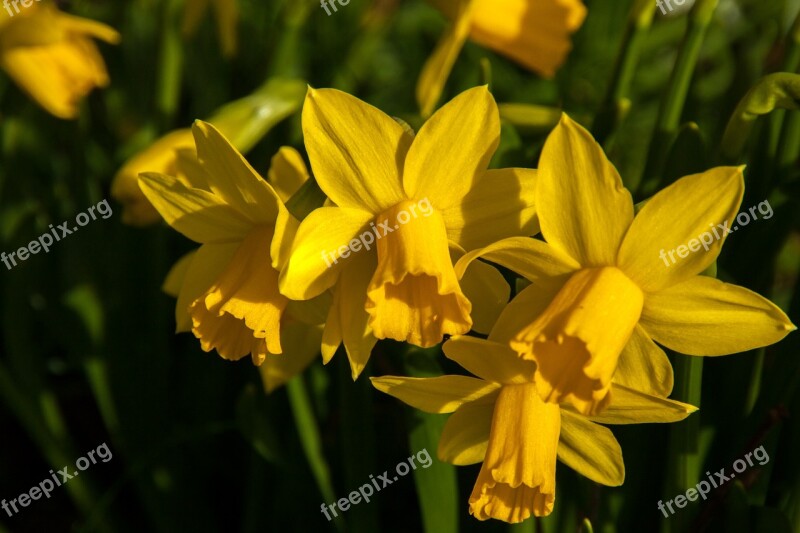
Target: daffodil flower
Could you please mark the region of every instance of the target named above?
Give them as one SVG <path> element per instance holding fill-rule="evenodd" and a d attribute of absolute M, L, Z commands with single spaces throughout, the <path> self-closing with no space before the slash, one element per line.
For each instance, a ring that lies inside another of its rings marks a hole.
<path fill-rule="evenodd" d="M 720 167 L 682 178 L 649 199 L 635 217 L 630 193 L 625 189 L 615 168 L 586 130 L 565 115 L 546 141 L 540 160 L 536 195 L 542 235 L 547 242 L 522 238 L 507 239 L 463 256 L 455 268 L 459 274 L 478 256 L 507 267 L 533 282 L 504 309 L 494 335 L 509 339 L 510 346 L 524 358 L 537 362 L 537 387 L 543 401 L 558 403 L 568 400 L 584 414 L 594 414 L 613 401 L 612 378 L 620 384 L 667 397 L 673 386 L 672 367 L 658 343 L 680 353 L 699 356 L 716 356 L 746 351 L 778 342 L 796 328 L 776 305 L 751 291 L 700 274 L 717 259 L 725 236 L 668 266 L 661 258 L 663 249 L 672 250 L 699 237 L 711 228 L 727 226 L 736 216 L 745 189 L 741 167 Z"/>
<path fill-rule="evenodd" d="M 77 119 L 79 102 L 94 88 L 108 86 L 109 77 L 103 60 L 93 38 L 114 44 L 119 43 L 120 37 L 115 30 L 104 24 L 63 13 L 53 5 L 35 2 L 11 17 L 5 10 L 0 10 L 0 66 L 32 99 L 54 116 L 65 119 Z"/>
<path fill-rule="evenodd" d="M 203 246 L 178 261 L 166 279 L 164 291 L 177 296 L 176 315 L 177 331 L 192 331 L 199 340 L 204 351 L 216 350 L 223 359 L 234 360 L 250 355 L 254 363 L 261 366 L 267 388 L 271 390 L 304 368 L 318 352 L 327 307 L 317 313 L 312 307 L 325 304 L 323 300 L 307 303 L 293 303 L 278 292 L 278 270 L 286 255 L 299 222 L 288 212 L 279 193 L 257 173 L 226 139 L 210 124 L 197 121 L 193 128 L 198 158 L 190 151 L 181 151 L 178 164 L 183 179 L 156 173 L 143 173 L 140 179 L 142 191 L 161 215 L 173 228 Z M 299 154 L 283 149 L 274 162 L 276 187 L 288 198 L 308 176 Z"/>
<path fill-rule="evenodd" d="M 417 87 L 417 99 L 424 116 L 428 116 L 435 107 L 452 68 L 467 38 L 508 57 L 529 69 L 547 78 L 553 77 L 571 49 L 570 35 L 580 28 L 586 15 L 586 9 L 580 0 L 430 0 L 453 22 L 424 66 Z"/>
<path fill-rule="evenodd" d="M 217 21 L 218 34 L 223 53 L 227 57 L 231 57 L 236 54 L 238 47 L 238 37 L 237 26 L 239 15 L 237 0 L 187 0 L 185 5 L 182 32 L 187 36 L 194 35 L 206 11 L 212 5 Z"/>
<path fill-rule="evenodd" d="M 336 90 L 308 90 L 302 118 L 305 142 L 315 179 L 334 205 L 315 210 L 301 223 L 290 257 L 281 272 L 280 292 L 295 300 L 310 299 L 335 286 L 333 303 L 323 338 L 323 360 L 327 362 L 343 341 L 355 379 L 363 369 L 377 339 L 389 338 L 427 347 L 440 343 L 445 335 L 466 333 L 473 327 L 486 333 L 491 326 L 477 322 L 495 320 L 488 308 L 500 309 L 507 301 L 509 288 L 497 271 L 483 265 L 472 280 L 459 285 L 453 270 L 451 252 L 457 256 L 508 235 L 532 235 L 537 232 L 532 193 L 535 171 L 519 169 L 486 170 L 500 138 L 497 105 L 485 86 L 463 92 L 423 125 L 416 137 L 395 120 L 355 98 Z M 474 290 L 475 307 L 464 294 L 467 287 Z M 484 315 L 470 314 L 474 308 Z"/>
<path fill-rule="evenodd" d="M 451 375 L 429 378 L 387 376 L 370 379 L 376 388 L 428 413 L 451 413 L 440 438 L 438 453 L 439 459 L 458 465 L 466 465 L 483 462 L 469 501 L 470 513 L 481 521 L 492 518 L 512 523 L 520 522 L 531 516 L 547 516 L 552 510 L 555 502 L 556 466 L 557 459 L 589 479 L 608 486 L 618 486 L 623 483 L 625 470 L 620 446 L 610 430 L 598 424 L 624 424 L 679 421 L 696 410 L 694 406 L 650 395 L 613 383 L 613 399 L 600 416 L 586 417 L 567 404 L 557 404 L 543 401 L 538 387 L 536 362 L 522 358 L 509 347 L 506 339 L 493 335 L 487 340 L 463 336 L 453 337 L 443 345 L 445 355 L 479 378 Z M 497 321 L 498 331 L 505 331 L 509 314 Z"/>

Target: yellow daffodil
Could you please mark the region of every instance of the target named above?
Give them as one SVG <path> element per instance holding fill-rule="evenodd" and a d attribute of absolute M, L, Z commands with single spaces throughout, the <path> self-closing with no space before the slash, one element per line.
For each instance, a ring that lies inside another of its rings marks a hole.
<path fill-rule="evenodd" d="M 237 26 L 239 15 L 237 0 L 186 0 L 182 32 L 188 36 L 195 33 L 210 4 L 213 8 L 217 21 L 218 33 L 223 53 L 227 57 L 231 57 L 236 54 L 238 47 L 238 37 Z"/>
<path fill-rule="evenodd" d="M 347 94 L 334 90 L 308 90 L 302 118 L 305 143 L 317 183 L 334 205 L 315 210 L 301 223 L 290 257 L 281 272 L 280 292 L 297 301 L 311 298 L 336 285 L 323 339 L 323 360 L 328 362 L 342 341 L 348 353 L 354 378 L 362 371 L 377 339 L 389 338 L 426 347 L 440 343 L 444 335 L 466 333 L 471 327 L 487 333 L 497 315 L 488 310 L 506 304 L 509 289 L 498 272 L 482 264 L 460 284 L 453 273 L 451 250 L 455 257 L 505 236 L 534 234 L 537 230 L 532 194 L 535 171 L 519 169 L 485 170 L 500 138 L 497 105 L 485 86 L 465 91 L 428 120 L 416 135 L 382 112 Z"/>
<path fill-rule="evenodd" d="M 104 24 L 62 13 L 54 5 L 35 2 L 27 7 L 9 4 L 9 8 L 0 10 L 0 67 L 35 101 L 54 116 L 65 119 L 75 119 L 78 115 L 78 104 L 94 87 L 106 87 L 109 82 L 109 77 L 103 60 L 93 38 L 113 44 L 119 42 L 120 36 L 115 30 Z"/>
<path fill-rule="evenodd" d="M 262 138 L 273 126 L 299 109 L 305 94 L 306 85 L 298 80 L 272 78 L 249 95 L 225 104 L 216 111 L 209 120 L 239 151 L 246 152 Z M 111 188 L 111 195 L 123 205 L 122 223 L 137 226 L 146 226 L 160 221 L 161 217 L 142 192 L 139 183 L 139 174 L 145 172 L 153 172 L 174 176 L 188 183 L 177 165 L 178 153 L 183 150 L 194 151 L 195 144 L 190 128 L 185 128 L 169 132 L 125 162 L 115 176 Z"/>
<path fill-rule="evenodd" d="M 451 70 L 467 38 L 508 57 L 535 72 L 548 78 L 554 76 L 557 69 L 564 61 L 571 47 L 570 36 L 580 28 L 586 15 L 586 9 L 580 0 L 431 0 L 453 22 L 424 66 L 417 87 L 417 99 L 424 116 L 428 116 L 435 107 Z"/>
<path fill-rule="evenodd" d="M 741 203 L 744 185 L 741 167 L 720 167 L 682 178 L 649 199 L 635 217 L 630 193 L 625 189 L 617 172 L 588 132 L 565 115 L 545 143 L 540 161 L 536 195 L 542 234 L 547 242 L 523 238 L 507 239 L 464 256 L 455 268 L 460 274 L 477 256 L 508 267 L 533 282 L 504 311 L 504 335 L 518 354 L 537 363 L 537 387 L 543 400 L 557 403 L 568 400 L 584 414 L 596 413 L 613 400 L 611 379 L 630 387 L 667 397 L 673 385 L 672 368 L 663 350 L 655 342 L 681 353 L 700 356 L 715 356 L 745 351 L 775 343 L 795 328 L 783 312 L 768 300 L 748 290 L 700 274 L 714 262 Z M 682 254 L 674 264 L 662 260 L 665 252 L 677 250 Z M 700 247 L 698 239 L 712 228 L 718 239 L 709 239 Z"/>
<path fill-rule="evenodd" d="M 609 486 L 620 486 L 624 479 L 624 466 L 620 447 L 610 430 L 596 423 L 624 424 L 679 421 L 697 409 L 692 406 L 650 395 L 613 383 L 613 399 L 601 415 L 587 418 L 568 405 L 543 402 L 538 387 L 536 362 L 522 358 L 510 348 L 504 334 L 514 317 L 504 312 L 488 340 L 461 336 L 452 338 L 443 345 L 445 355 L 481 379 L 456 374 L 430 378 L 414 378 L 394 376 L 371 378 L 374 387 L 428 413 L 452 413 L 443 430 L 438 447 L 439 459 L 458 465 L 483 463 L 469 501 L 470 513 L 480 520 L 492 518 L 512 523 L 520 522 L 531 516 L 546 516 L 552 511 L 555 499 L 556 458 L 591 480 Z"/>
<path fill-rule="evenodd" d="M 229 142 L 210 124 L 197 121 L 192 130 L 197 147 L 197 158 L 190 152 L 181 152 L 178 165 L 185 179 L 154 173 L 144 173 L 141 178 L 142 190 L 152 204 L 173 228 L 202 245 L 198 250 L 180 260 L 172 270 L 165 284 L 166 291 L 177 296 L 176 317 L 178 331 L 192 331 L 199 340 L 204 351 L 216 350 L 223 359 L 234 360 L 250 355 L 255 364 L 264 366 L 263 373 L 268 389 L 273 388 L 301 370 L 318 354 L 322 330 L 321 324 L 328 309 L 316 313 L 308 308 L 321 302 L 293 305 L 278 290 L 278 272 L 299 223 L 287 210 L 282 199 L 273 187 L 257 174 Z M 297 165 L 298 155 L 282 151 L 275 166 L 282 170 L 272 173 L 280 189 L 287 195 L 294 192 L 308 173 Z"/>

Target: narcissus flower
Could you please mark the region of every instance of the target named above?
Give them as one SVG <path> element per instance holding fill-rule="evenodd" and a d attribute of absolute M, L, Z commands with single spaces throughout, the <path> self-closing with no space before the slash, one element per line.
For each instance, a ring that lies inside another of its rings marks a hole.
<path fill-rule="evenodd" d="M 335 285 L 334 300 L 323 338 L 323 360 L 328 361 L 343 341 L 355 379 L 362 370 L 377 339 L 389 338 L 426 347 L 437 344 L 447 335 L 466 333 L 472 327 L 486 333 L 507 299 L 509 288 L 497 271 L 482 265 L 460 284 L 454 275 L 451 256 L 494 242 L 501 236 L 531 235 L 537 232 L 532 193 L 535 171 L 518 169 L 486 170 L 499 141 L 499 120 L 496 104 L 485 86 L 461 94 L 432 117 L 416 135 L 382 112 L 341 91 L 309 89 L 303 111 L 303 129 L 306 147 L 317 182 L 335 206 L 318 208 L 301 223 L 290 258 L 281 272 L 280 292 L 295 300 L 312 298 Z"/>
<path fill-rule="evenodd" d="M 231 57 L 236 54 L 238 47 L 238 37 L 237 26 L 239 15 L 237 0 L 187 0 L 185 7 L 182 32 L 188 36 L 194 34 L 208 8 L 212 5 L 217 23 L 218 33 L 223 53 L 227 57 Z"/>
<path fill-rule="evenodd" d="M 596 423 L 627 424 L 651 422 L 671 422 L 681 420 L 697 409 L 692 406 L 645 394 L 618 384 L 613 384 L 613 399 L 601 415 L 587 418 L 568 405 L 542 401 L 536 378 L 537 363 L 520 357 L 508 345 L 508 339 L 503 337 L 512 316 L 504 311 L 488 340 L 466 337 L 453 337 L 443 345 L 444 353 L 479 378 L 457 375 L 423 378 L 388 376 L 370 379 L 376 388 L 428 413 L 452 413 L 443 430 L 438 447 L 439 459 L 458 465 L 483 463 L 469 501 L 470 513 L 480 520 L 492 518 L 512 523 L 520 522 L 531 516 L 546 516 L 552 511 L 555 499 L 556 458 L 591 480 L 609 486 L 620 486 L 624 479 L 624 466 L 620 447 L 610 430 Z"/>
<path fill-rule="evenodd" d="M 41 4 L 37 2 L 23 8 L 12 16 L 5 10 L 0 10 L 0 67 L 7 72 L 20 88 L 46 110 L 57 117 L 71 120 L 78 116 L 78 104 L 93 88 L 108 86 L 109 78 L 103 59 L 93 39 L 98 39 L 113 44 L 119 42 L 120 36 L 115 30 L 104 24 L 66 14 L 50 4 Z"/>
<path fill-rule="evenodd" d="M 436 49 L 423 68 L 417 87 L 417 99 L 424 116 L 428 116 L 437 103 L 450 72 L 467 38 L 510 58 L 542 76 L 552 77 L 564 61 L 571 47 L 570 36 L 581 27 L 586 14 L 586 9 L 580 0 L 431 0 L 453 23 L 439 42 Z"/>
<path fill-rule="evenodd" d="M 209 120 L 239 151 L 246 153 L 276 124 L 299 109 L 305 94 L 306 85 L 298 80 L 272 78 L 249 95 L 226 104 L 216 111 Z M 130 158 L 115 175 L 111 189 L 112 197 L 123 205 L 122 223 L 138 226 L 146 226 L 160 221 L 161 217 L 142 192 L 139 185 L 139 173 L 152 172 L 174 176 L 189 184 L 177 167 L 178 153 L 183 150 L 194 151 L 195 144 L 190 128 L 185 128 L 169 132 Z"/>
<path fill-rule="evenodd" d="M 720 167 L 682 178 L 649 199 L 635 217 L 630 193 L 624 188 L 620 176 L 588 132 L 565 115 L 546 141 L 540 160 L 536 194 L 542 234 L 547 242 L 524 238 L 506 239 L 463 257 L 455 268 L 460 274 L 477 256 L 504 265 L 532 281 L 503 312 L 512 317 L 505 326 L 513 349 L 524 358 L 537 362 L 537 387 L 543 400 L 556 403 L 568 400 L 584 414 L 596 413 L 613 400 L 611 381 L 666 397 L 672 389 L 672 369 L 664 352 L 653 341 L 681 353 L 700 356 L 714 356 L 746 351 L 777 342 L 796 328 L 777 306 L 751 291 L 700 274 L 716 260 L 726 235 L 722 228 L 730 228 L 742 200 L 744 184 L 741 167 Z M 670 265 L 662 260 L 663 250 L 689 249 L 693 250 Z M 710 228 L 720 228 L 718 240 L 694 246 Z"/>
<path fill-rule="evenodd" d="M 216 350 L 223 359 L 234 360 L 250 355 L 255 365 L 265 364 L 264 375 L 269 389 L 273 388 L 304 368 L 319 351 L 321 328 L 327 309 L 315 310 L 313 306 L 325 304 L 320 301 L 292 305 L 278 290 L 278 270 L 291 244 L 291 240 L 299 222 L 290 214 L 275 189 L 263 179 L 213 126 L 198 121 L 193 127 L 198 159 L 183 151 L 178 163 L 185 180 L 157 173 L 146 173 L 141 176 L 142 190 L 153 205 L 173 228 L 202 245 L 198 250 L 178 262 L 168 277 L 164 290 L 177 296 L 176 317 L 178 331 L 192 331 L 199 340 L 204 351 Z M 282 183 L 277 187 L 290 195 L 302 182 L 304 169 L 297 169 L 293 161 L 279 164 L 284 171 L 273 175 Z M 300 175 L 294 175 L 288 169 L 296 169 Z"/>

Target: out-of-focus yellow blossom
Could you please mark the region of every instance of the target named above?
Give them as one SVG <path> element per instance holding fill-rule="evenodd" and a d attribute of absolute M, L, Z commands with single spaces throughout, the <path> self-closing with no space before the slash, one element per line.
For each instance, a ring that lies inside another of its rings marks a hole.
<path fill-rule="evenodd" d="M 212 6 L 217 20 L 218 33 L 223 53 L 227 57 L 232 57 L 237 53 L 238 45 L 238 38 L 237 25 L 239 17 L 239 10 L 237 0 L 186 0 L 182 32 L 189 37 L 195 33 L 210 4 Z"/>
<path fill-rule="evenodd" d="M 178 167 L 185 179 L 154 173 L 143 173 L 140 180 L 142 191 L 167 222 L 175 229 L 203 246 L 177 262 L 169 274 L 164 289 L 177 297 L 176 313 L 177 331 L 192 331 L 199 340 L 204 351 L 216 350 L 223 359 L 234 360 L 250 355 L 255 364 L 263 366 L 262 372 L 267 389 L 271 390 L 302 370 L 319 352 L 324 317 L 327 312 L 324 300 L 294 304 L 278 292 L 278 272 L 299 223 L 286 209 L 283 200 L 271 185 L 258 175 L 229 142 L 210 124 L 197 121 L 192 130 L 197 147 L 197 158 L 190 152 L 179 153 Z M 298 169 L 292 164 L 279 164 L 284 171 L 273 173 L 277 188 L 291 195 L 302 182 L 293 170 L 302 176 L 305 169 Z"/>
<path fill-rule="evenodd" d="M 453 337 L 443 345 L 444 354 L 481 379 L 458 375 L 423 378 L 388 376 L 371 379 L 374 387 L 428 413 L 452 413 L 443 430 L 438 447 L 439 459 L 458 465 L 483 463 L 469 501 L 470 513 L 480 520 L 492 518 L 512 523 L 520 522 L 531 516 L 546 516 L 552 511 L 555 499 L 556 458 L 592 481 L 609 486 L 620 486 L 624 479 L 624 465 L 620 447 L 610 430 L 596 423 L 624 424 L 679 421 L 697 409 L 692 406 L 650 395 L 613 383 L 613 399 L 601 416 L 586 417 L 567 404 L 556 404 L 543 401 L 538 387 L 536 362 L 522 358 L 510 348 L 506 332 L 517 323 L 513 314 L 504 312 L 487 340 L 462 336 Z"/>
<path fill-rule="evenodd" d="M 653 341 L 684 354 L 714 356 L 746 351 L 778 342 L 796 328 L 778 307 L 752 291 L 700 274 L 717 259 L 726 235 L 720 230 L 720 238 L 670 265 L 661 260 L 665 250 L 673 250 L 694 240 L 712 228 L 730 228 L 742 199 L 744 187 L 742 167 L 719 167 L 683 178 L 651 197 L 635 217 L 630 193 L 625 189 L 616 170 L 588 132 L 565 115 L 546 141 L 540 160 L 536 194 L 542 234 L 547 242 L 523 238 L 507 239 L 462 257 L 455 270 L 461 273 L 477 256 L 508 267 L 533 282 L 503 312 L 507 317 L 505 334 L 518 354 L 537 363 L 536 382 L 543 401 L 559 403 L 567 400 L 586 415 L 598 412 L 613 399 L 611 380 L 639 390 L 667 397 L 673 387 L 672 367 L 664 352 Z"/>
<path fill-rule="evenodd" d="M 363 369 L 377 339 L 389 338 L 426 347 L 440 343 L 444 335 L 465 333 L 472 328 L 486 333 L 507 299 L 510 289 L 497 271 L 483 263 L 459 284 L 453 270 L 452 257 L 495 241 L 502 235 L 531 235 L 537 232 L 532 193 L 536 171 L 517 169 L 486 170 L 499 141 L 500 127 L 496 103 L 485 86 L 463 92 L 425 123 L 416 136 L 384 113 L 341 91 L 309 89 L 303 111 L 303 129 L 306 147 L 317 182 L 335 206 L 317 208 L 301 223 L 290 258 L 281 272 L 280 291 L 294 300 L 313 298 L 334 286 L 334 302 L 326 323 L 322 351 L 326 363 L 343 341 L 355 379 Z"/>
<path fill-rule="evenodd" d="M 586 9 L 580 0 L 430 0 L 453 22 L 424 66 L 417 87 L 417 99 L 424 116 L 428 116 L 436 105 L 452 68 L 467 38 L 506 56 L 544 77 L 552 77 L 564 61 L 571 48 L 571 35 L 580 28 L 586 15 Z"/>
<path fill-rule="evenodd" d="M 0 68 L 7 72 L 20 88 L 46 110 L 55 116 L 64 119 L 77 118 L 79 102 L 94 88 L 108 86 L 109 78 L 104 61 L 93 39 L 97 39 L 114 44 L 119 42 L 120 36 L 115 30 L 105 24 L 63 13 L 52 4 L 35 2 L 28 7 L 21 7 L 18 13 L 11 14 L 5 9 L 0 9 Z"/>

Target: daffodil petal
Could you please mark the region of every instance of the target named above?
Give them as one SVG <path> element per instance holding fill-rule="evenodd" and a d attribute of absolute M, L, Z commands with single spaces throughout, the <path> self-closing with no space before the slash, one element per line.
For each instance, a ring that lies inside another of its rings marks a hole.
<path fill-rule="evenodd" d="M 439 440 L 437 454 L 440 460 L 459 466 L 474 464 L 480 462 L 484 459 L 487 448 L 495 402 L 499 388 L 478 400 L 463 404 L 450 416 L 446 422 Z"/>
<path fill-rule="evenodd" d="M 177 297 L 180 291 L 190 265 L 196 253 L 196 249 L 182 256 L 170 269 L 162 285 L 162 291 L 173 297 Z"/>
<path fill-rule="evenodd" d="M 431 378 L 418 378 L 395 376 L 372 377 L 370 380 L 375 388 L 398 399 L 411 406 L 429 413 L 451 413 L 466 403 L 475 401 L 499 389 L 498 385 L 475 378 L 456 375 L 447 375 Z"/>
<path fill-rule="evenodd" d="M 490 265 L 480 262 L 473 262 L 469 266 L 460 282 L 461 289 L 472 305 L 471 316 L 473 323 L 473 330 L 479 333 L 488 334 L 510 298 L 510 287 L 500 272 Z"/>
<path fill-rule="evenodd" d="M 553 278 L 563 278 L 564 282 L 569 275 L 581 267 L 576 261 L 560 250 L 541 241 L 526 237 L 509 237 L 480 249 L 471 251 L 459 259 L 455 266 L 456 275 L 461 277 L 469 264 L 476 259 L 481 258 L 496 263 L 513 271 L 534 283 L 544 282 Z"/>
<path fill-rule="evenodd" d="M 622 385 L 651 394 L 666 397 L 670 395 L 674 382 L 673 370 L 670 362 L 663 350 L 654 343 L 641 326 L 637 324 L 629 341 L 621 353 L 617 365 L 613 380 Z"/>
<path fill-rule="evenodd" d="M 192 321 L 188 311 L 190 305 L 210 288 L 225 269 L 235 254 L 240 245 L 240 241 L 231 243 L 213 244 L 205 244 L 196 251 L 187 269 L 178 295 L 175 312 L 176 324 L 176 333 L 192 331 Z"/>
<path fill-rule="evenodd" d="M 375 252 L 363 250 L 354 253 L 346 247 L 363 227 L 367 226 L 372 217 L 370 213 L 361 210 L 337 207 L 323 207 L 313 211 L 303 220 L 298 229 L 290 256 L 281 270 L 280 285 L 282 293 L 291 299 L 304 300 L 318 295 L 335 283 L 341 269 L 346 263 L 342 256 L 349 259 L 350 254 L 365 255 Z"/>
<path fill-rule="evenodd" d="M 332 359 L 342 342 L 342 334 L 340 320 L 340 291 L 335 288 L 331 306 L 324 326 L 323 335 L 321 341 L 321 352 L 323 363 L 327 365 Z"/>
<path fill-rule="evenodd" d="M 446 356 L 473 374 L 487 381 L 503 384 L 523 384 L 532 382 L 536 367 L 534 362 L 522 359 L 507 345 L 473 337 L 459 336 L 454 336 L 445 343 L 442 348 Z"/>
<path fill-rule="evenodd" d="M 569 275 L 551 278 L 544 278 L 535 285 L 531 285 L 519 292 L 503 310 L 489 335 L 489 340 L 501 343 L 506 343 L 510 341 L 519 333 L 528 326 L 544 311 L 564 285 Z"/>
<path fill-rule="evenodd" d="M 320 187 L 335 204 L 341 207 L 367 210 L 374 214 L 381 212 L 405 199 L 401 179 L 404 160 L 412 139 L 400 124 L 379 110 L 346 93 L 332 89 L 308 89 L 302 113 L 302 125 L 306 147 L 315 178 Z"/>
<path fill-rule="evenodd" d="M 278 215 L 280 199 L 272 188 L 252 167 L 247 161 L 213 125 L 197 120 L 192 129 L 197 148 L 198 158 L 204 163 L 209 175 L 209 185 L 214 193 L 231 206 L 255 223 L 273 224 Z"/>
<path fill-rule="evenodd" d="M 155 173 L 142 173 L 139 181 L 142 192 L 171 227 L 197 243 L 217 243 L 243 240 L 252 227 L 252 223 L 218 197 L 209 192 L 188 187 L 177 178 Z"/>
<path fill-rule="evenodd" d="M 640 324 L 655 341 L 675 351 L 690 355 L 718 356 L 747 351 L 776 343 L 796 328 L 781 309 L 763 297 L 747 289 L 704 276 L 697 276 L 682 283 L 646 296 Z"/>
<path fill-rule="evenodd" d="M 546 141 L 540 158 L 536 194 L 537 209 L 542 233 L 547 242 L 565 252 L 584 266 L 605 266 L 614 265 L 619 247 L 633 218 L 633 205 L 630 193 L 625 189 L 617 171 L 588 131 L 564 114 L 561 120 Z"/>
<path fill-rule="evenodd" d="M 584 417 L 562 409 L 561 414 L 561 429 L 557 452 L 558 459 L 580 474 L 598 483 L 608 486 L 618 486 L 623 483 L 625 475 L 624 463 L 620 446 L 613 434 L 609 429 L 592 422 Z"/>
<path fill-rule="evenodd" d="M 409 198 L 420 199 L 427 198 L 437 210 L 445 210 L 459 204 L 484 174 L 499 142 L 500 135 L 499 112 L 493 97 L 486 86 L 481 86 L 463 92 L 440 109 L 419 130 L 408 153 L 403 174 L 403 186 Z"/>
<path fill-rule="evenodd" d="M 441 211 L 447 230 L 448 238 L 468 251 L 489 245 L 502 238 L 514 236 L 529 236 L 538 233 L 539 229 L 538 219 L 534 205 L 535 181 L 538 172 L 530 169 L 508 168 L 488 171 L 478 178 L 470 190 L 459 203 Z"/>
<path fill-rule="evenodd" d="M 455 62 L 469 34 L 471 21 L 470 16 L 470 1 L 460 1 L 454 10 L 455 18 L 454 22 L 446 31 L 437 44 L 436 48 L 423 67 L 416 88 L 416 98 L 423 117 L 428 117 L 436 106 Z"/>
<path fill-rule="evenodd" d="M 339 321 L 343 343 L 350 363 L 353 380 L 357 379 L 365 367 L 377 340 L 369 325 L 369 315 L 365 308 L 367 288 L 372 275 L 377 266 L 377 260 L 374 254 L 362 253 L 345 266 L 341 274 L 335 290 L 339 292 Z"/>
<path fill-rule="evenodd" d="M 282 146 L 272 158 L 270 168 L 268 174 L 268 180 L 282 201 L 286 203 L 297 190 L 308 180 L 309 176 L 308 171 L 301 155 L 296 149 L 288 146 Z"/>
<path fill-rule="evenodd" d="M 677 401 L 654 396 L 614 383 L 611 389 L 611 402 L 601 413 L 588 417 L 591 421 L 604 424 L 668 423 L 682 420 L 697 410 L 697 407 Z"/>
<path fill-rule="evenodd" d="M 706 172 L 682 178 L 653 196 L 638 213 L 622 243 L 617 261 L 618 266 L 645 291 L 653 292 L 677 284 L 705 270 L 718 256 L 726 235 L 722 228 L 726 227 L 731 229 L 744 192 L 744 183 L 741 167 L 717 167 Z"/>
<path fill-rule="evenodd" d="M 587 13 L 586 7 L 578 0 L 540 1 L 518 0 L 476 0 L 472 20 L 471 38 L 480 44 L 511 58 L 531 70 L 549 78 L 554 76 L 556 71 L 563 63 L 572 47 L 570 37 L 581 25 Z"/>
<path fill-rule="evenodd" d="M 311 326 L 298 322 L 287 324 L 282 324 L 280 333 L 282 350 L 281 354 L 267 354 L 264 361 L 259 367 L 260 373 L 266 392 L 270 393 L 304 371 L 319 354 L 319 350 L 322 333 L 322 326 Z"/>

